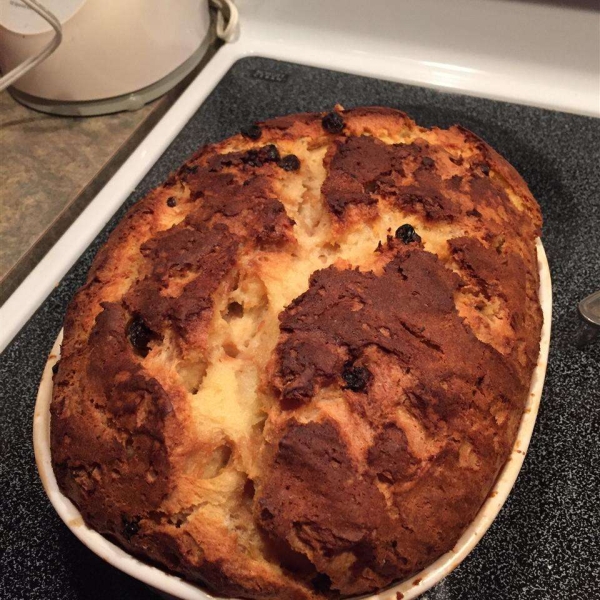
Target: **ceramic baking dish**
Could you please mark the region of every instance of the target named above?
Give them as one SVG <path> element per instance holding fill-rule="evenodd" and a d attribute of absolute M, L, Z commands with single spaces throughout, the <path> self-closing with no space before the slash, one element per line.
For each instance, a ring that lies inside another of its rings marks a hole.
<path fill-rule="evenodd" d="M 538 362 L 533 374 L 528 397 L 514 446 L 489 495 L 474 520 L 457 542 L 454 548 L 425 569 L 408 579 L 374 595 L 363 596 L 363 600 L 409 600 L 415 598 L 436 584 L 456 568 L 482 538 L 501 509 L 515 482 L 524 460 L 536 420 L 543 387 L 549 350 L 552 304 L 551 279 L 547 260 L 541 241 L 537 241 L 537 251 L 540 276 L 540 300 L 543 313 L 543 324 Z M 50 449 L 50 405 L 52 394 L 52 366 L 59 360 L 62 330 L 54 345 L 44 370 L 40 385 L 35 408 L 33 434 L 35 457 L 41 480 L 52 505 L 66 525 L 89 549 L 112 565 L 168 596 L 181 600 L 208 600 L 214 597 L 199 587 L 137 559 L 86 526 L 77 508 L 60 492 L 52 469 Z"/>

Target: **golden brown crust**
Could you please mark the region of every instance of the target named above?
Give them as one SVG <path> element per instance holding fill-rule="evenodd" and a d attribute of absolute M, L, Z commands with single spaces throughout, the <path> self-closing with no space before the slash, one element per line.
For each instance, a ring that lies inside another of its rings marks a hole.
<path fill-rule="evenodd" d="M 457 125 L 447 130 L 419 128 L 400 111 L 378 108 L 337 109 L 335 114 L 302 114 L 274 119 L 249 132 L 203 149 L 128 213 L 94 261 L 86 283 L 70 305 L 52 404 L 52 458 L 59 486 L 77 505 L 87 523 L 128 550 L 224 594 L 252 598 L 301 600 L 365 593 L 412 574 L 451 548 L 481 506 L 513 444 L 539 348 L 541 321 L 535 241 L 541 226 L 540 210 L 517 172 L 482 140 Z"/>

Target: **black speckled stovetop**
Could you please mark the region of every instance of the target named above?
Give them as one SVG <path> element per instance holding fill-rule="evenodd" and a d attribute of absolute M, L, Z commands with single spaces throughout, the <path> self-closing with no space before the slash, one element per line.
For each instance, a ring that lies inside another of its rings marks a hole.
<path fill-rule="evenodd" d="M 545 221 L 543 239 L 551 268 L 554 290 L 553 328 L 548 372 L 539 417 L 522 472 L 510 498 L 487 534 L 461 566 L 423 598 L 430 600 L 581 599 L 599 598 L 600 579 L 600 339 L 583 351 L 573 345 L 577 324 L 576 301 L 600 288 L 600 120 L 510 104 L 441 93 L 426 89 L 258 58 L 246 58 L 232 68 L 118 212 L 0 358 L 0 598 L 36 600 L 136 600 L 156 598 L 143 584 L 115 570 L 82 545 L 58 518 L 46 498 L 36 471 L 32 446 L 32 420 L 37 387 L 46 358 L 59 331 L 66 306 L 77 287 L 82 283 L 93 256 L 125 211 L 201 145 L 232 135 L 249 122 L 294 112 L 328 110 L 337 102 L 345 106 L 382 105 L 400 108 L 424 126 L 462 124 L 484 138 L 518 169 L 541 205 Z"/>

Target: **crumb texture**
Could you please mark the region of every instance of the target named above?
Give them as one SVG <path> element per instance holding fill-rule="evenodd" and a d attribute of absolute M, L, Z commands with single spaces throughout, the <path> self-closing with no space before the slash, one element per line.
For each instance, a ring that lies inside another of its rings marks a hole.
<path fill-rule="evenodd" d="M 535 242 L 541 231 L 539 207 L 516 171 L 482 140 L 458 125 L 447 130 L 420 128 L 401 112 L 384 108 L 336 109 L 333 113 L 294 115 L 256 124 L 224 142 L 205 147 L 128 213 L 94 261 L 87 280 L 70 305 L 51 409 L 52 460 L 61 490 L 77 505 L 88 524 L 129 551 L 224 595 L 271 600 L 310 600 L 367 593 L 413 574 L 450 549 L 482 505 L 513 445 L 539 349 L 541 322 Z"/>

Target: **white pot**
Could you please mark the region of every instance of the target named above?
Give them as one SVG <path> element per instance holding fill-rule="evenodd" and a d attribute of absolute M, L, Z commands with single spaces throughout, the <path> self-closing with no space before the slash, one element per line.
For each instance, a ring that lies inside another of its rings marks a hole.
<path fill-rule="evenodd" d="M 207 0 L 178 0 L 172 3 L 161 0 L 43 0 L 43 5 L 57 16 L 63 27 L 63 41 L 52 55 L 16 81 L 11 90 L 19 98 L 39 100 L 41 104 L 91 102 L 126 96 L 155 85 L 187 65 L 189 71 L 202 57 L 209 35 L 210 17 Z M 0 68 L 5 74 L 28 58 L 37 54 L 53 37 L 54 31 L 46 21 L 18 0 L 0 0 Z M 172 77 L 169 88 L 177 82 Z M 163 84 L 160 94 L 167 90 Z"/>

